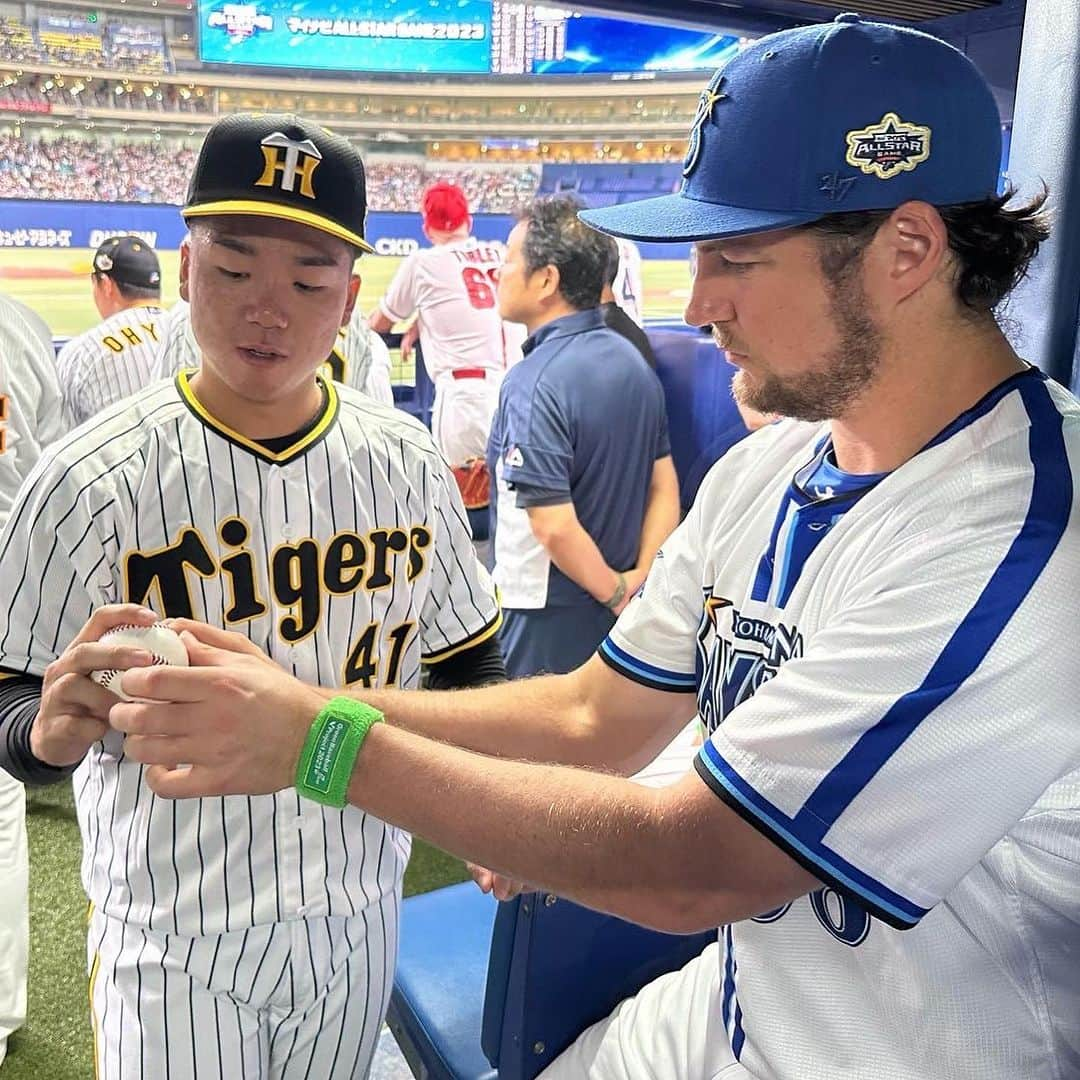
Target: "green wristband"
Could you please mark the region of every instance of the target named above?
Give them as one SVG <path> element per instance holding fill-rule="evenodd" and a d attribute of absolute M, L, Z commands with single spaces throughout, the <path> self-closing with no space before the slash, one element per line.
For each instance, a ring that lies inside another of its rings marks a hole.
<path fill-rule="evenodd" d="M 347 790 L 360 748 L 371 727 L 384 718 L 379 710 L 349 697 L 339 696 L 330 700 L 317 715 L 310 728 L 298 763 L 295 786 L 299 794 L 325 805 L 342 809 L 347 803 Z"/>

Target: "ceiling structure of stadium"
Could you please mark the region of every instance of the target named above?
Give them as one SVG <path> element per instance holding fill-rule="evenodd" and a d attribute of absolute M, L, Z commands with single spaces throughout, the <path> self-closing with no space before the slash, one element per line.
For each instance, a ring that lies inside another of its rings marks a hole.
<path fill-rule="evenodd" d="M 746 20 L 760 21 L 762 30 L 777 29 L 798 24 L 831 20 L 838 13 L 854 10 L 865 16 L 919 23 L 937 18 L 1002 7 L 1006 0 L 849 0 L 845 3 L 822 3 L 815 0 L 754 0 L 748 3 L 738 3 L 731 0 L 598 0 L 589 0 L 587 7 L 599 10 L 636 14 L 668 19 L 674 18 L 692 22 L 751 29 Z"/>

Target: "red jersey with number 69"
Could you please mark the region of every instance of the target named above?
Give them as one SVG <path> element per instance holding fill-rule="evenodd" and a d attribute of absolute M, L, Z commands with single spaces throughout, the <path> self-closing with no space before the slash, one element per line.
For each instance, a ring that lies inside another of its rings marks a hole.
<path fill-rule="evenodd" d="M 419 312 L 420 341 L 427 370 L 433 381 L 455 369 L 484 368 L 500 374 L 505 370 L 502 325 L 496 301 L 496 274 L 504 258 L 505 246 L 498 242 L 481 242 L 472 237 L 415 251 L 402 262 L 379 306 L 383 313 L 395 321 L 406 320 L 415 311 Z"/>

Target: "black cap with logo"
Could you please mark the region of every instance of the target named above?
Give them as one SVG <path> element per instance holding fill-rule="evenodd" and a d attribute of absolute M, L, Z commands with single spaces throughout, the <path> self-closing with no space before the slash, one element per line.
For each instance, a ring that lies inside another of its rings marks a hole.
<path fill-rule="evenodd" d="M 182 214 L 185 219 L 215 215 L 260 215 L 295 221 L 331 234 L 369 253 L 374 249 L 365 241 L 366 193 L 364 166 L 359 151 L 345 139 L 296 115 L 280 114 L 235 114 L 222 119 L 209 130 L 201 147 Z"/>
<path fill-rule="evenodd" d="M 93 272 L 109 277 L 119 284 L 148 289 L 160 288 L 161 280 L 159 260 L 153 248 L 137 235 L 113 236 L 103 242 L 96 251 L 92 261 Z"/>

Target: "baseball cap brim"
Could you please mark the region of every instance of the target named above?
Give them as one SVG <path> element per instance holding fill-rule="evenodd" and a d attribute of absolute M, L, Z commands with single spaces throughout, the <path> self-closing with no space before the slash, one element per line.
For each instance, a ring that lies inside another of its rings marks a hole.
<path fill-rule="evenodd" d="M 253 200 L 222 200 L 182 208 L 181 213 L 184 219 L 203 216 L 246 215 L 270 217 L 288 220 L 309 226 L 348 242 L 366 253 L 374 253 L 374 248 L 359 235 L 336 222 L 323 216 L 295 208 L 283 203 Z"/>
<path fill-rule="evenodd" d="M 598 209 L 581 211 L 579 215 L 583 221 L 602 232 L 636 241 L 666 243 L 701 241 L 772 231 L 808 223 L 821 217 L 821 213 L 751 209 L 701 201 L 682 194 L 674 194 Z"/>

